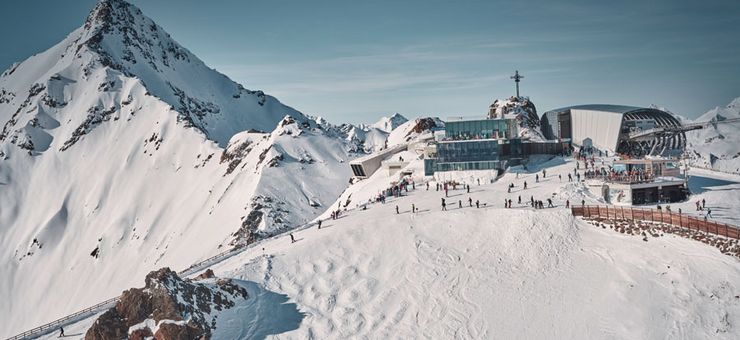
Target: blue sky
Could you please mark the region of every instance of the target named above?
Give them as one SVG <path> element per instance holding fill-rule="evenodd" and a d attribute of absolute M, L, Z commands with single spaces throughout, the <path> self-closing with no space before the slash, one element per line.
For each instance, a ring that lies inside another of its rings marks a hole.
<path fill-rule="evenodd" d="M 590 103 L 606 103 L 645 106 L 654 104 L 691 118 L 740 96 L 740 0 L 575 1 L 345 1 L 131 0 L 182 44 L 211 66 L 251 89 L 261 89 L 305 113 L 323 116 L 334 122 L 370 122 L 396 111 L 410 117 L 426 115 L 449 116 L 483 115 L 494 98 L 506 98 L 514 93 L 514 83 L 508 78 L 516 68 L 526 77 L 521 83 L 522 94 L 530 96 L 540 112 L 562 106 Z M 0 15 L 0 69 L 53 45 L 82 23 L 95 0 L 3 0 Z"/>

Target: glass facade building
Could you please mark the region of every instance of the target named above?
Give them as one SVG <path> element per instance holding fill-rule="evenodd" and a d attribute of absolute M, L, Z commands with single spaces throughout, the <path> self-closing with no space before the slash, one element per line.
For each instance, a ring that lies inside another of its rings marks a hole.
<path fill-rule="evenodd" d="M 509 139 L 517 135 L 517 125 L 515 119 L 484 119 L 482 120 L 450 121 L 445 123 L 445 138 L 448 140 L 469 140 L 492 139 Z"/>
<path fill-rule="evenodd" d="M 516 119 L 484 119 L 480 120 L 451 121 L 445 122 L 445 135 L 438 143 L 436 147 L 436 158 L 425 161 L 425 174 L 430 175 L 438 171 L 492 170 L 503 169 L 502 162 L 498 157 L 502 152 L 502 145 L 498 143 L 502 139 L 511 139 L 518 135 Z"/>
<path fill-rule="evenodd" d="M 437 145 L 437 163 L 463 162 L 488 161 L 498 160 L 498 153 L 499 145 L 497 140 L 489 139 L 484 140 L 458 141 L 442 142 Z"/>

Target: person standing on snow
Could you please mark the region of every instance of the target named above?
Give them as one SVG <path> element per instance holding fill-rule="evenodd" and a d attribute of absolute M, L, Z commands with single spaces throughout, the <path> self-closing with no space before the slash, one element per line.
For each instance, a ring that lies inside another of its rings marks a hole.
<path fill-rule="evenodd" d="M 395 208 L 396 209 L 396 213 L 399 214 L 399 208 L 397 204 Z"/>
<path fill-rule="evenodd" d="M 523 189 L 526 190 L 527 188 L 527 183 L 525 180 L 523 184 Z"/>
<path fill-rule="evenodd" d="M 291 241 L 291 243 L 294 243 L 295 241 L 294 235 L 291 233 L 289 234 Z"/>
<path fill-rule="evenodd" d="M 318 222 L 318 229 L 321 229 L 322 222 L 323 221 L 319 219 Z"/>
<path fill-rule="evenodd" d="M 446 207 L 446 203 L 444 198 L 442 198 L 441 203 L 442 207 L 442 211 L 446 211 L 447 210 Z"/>
<path fill-rule="evenodd" d="M 566 209 L 569 208 L 570 208 L 569 201 L 570 200 L 566 200 L 566 207 L 565 205 Z"/>
<path fill-rule="evenodd" d="M 518 203 L 520 206 L 522 202 L 521 199 L 521 195 L 519 195 L 518 198 Z"/>
<path fill-rule="evenodd" d="M 476 200 L 475 204 L 476 202 L 476 208 L 479 208 L 479 200 Z"/>
<path fill-rule="evenodd" d="M 705 199 L 702 199 L 702 208 L 706 208 L 706 203 Z"/>
<path fill-rule="evenodd" d="M 472 198 L 469 197 L 468 202 L 469 200 L 469 206 L 472 207 Z"/>
<path fill-rule="evenodd" d="M 459 207 L 460 210 L 462 207 L 462 201 L 460 200 L 458 201 Z"/>
<path fill-rule="evenodd" d="M 60 327 L 60 332 L 59 337 L 65 337 L 65 335 L 63 327 Z"/>
<path fill-rule="evenodd" d="M 548 208 L 553 207 L 554 207 L 552 203 L 552 199 L 549 198 L 547 199 L 548 203 Z"/>
<path fill-rule="evenodd" d="M 416 211 L 415 204 L 412 203 L 412 213 L 415 213 Z"/>

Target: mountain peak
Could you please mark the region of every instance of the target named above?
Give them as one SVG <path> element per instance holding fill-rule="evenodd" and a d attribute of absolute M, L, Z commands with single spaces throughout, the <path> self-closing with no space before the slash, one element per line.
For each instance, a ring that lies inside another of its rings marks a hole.
<path fill-rule="evenodd" d="M 399 113 L 395 113 L 390 117 L 383 117 L 375 123 L 370 126 L 376 128 L 389 133 L 399 126 L 407 122 L 409 120 Z"/>
<path fill-rule="evenodd" d="M 84 27 L 87 29 L 92 29 L 101 28 L 108 31 L 112 26 L 122 23 L 129 22 L 134 13 L 141 14 L 141 12 L 138 8 L 123 0 L 100 0 L 87 17 Z"/>

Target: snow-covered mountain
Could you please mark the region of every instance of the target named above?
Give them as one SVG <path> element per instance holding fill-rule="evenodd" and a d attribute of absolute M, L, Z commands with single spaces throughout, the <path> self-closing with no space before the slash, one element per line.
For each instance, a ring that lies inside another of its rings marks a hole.
<path fill-rule="evenodd" d="M 339 127 L 340 133 L 344 135 L 345 140 L 353 146 L 353 151 L 369 153 L 378 151 L 386 147 L 390 144 L 394 144 L 395 137 L 391 137 L 398 128 L 402 126 L 407 125 L 408 119 L 398 113 L 396 113 L 390 117 L 382 117 L 376 123 L 370 124 L 361 124 L 357 125 L 349 124 L 343 124 Z M 397 135 L 399 132 L 395 132 Z"/>
<path fill-rule="evenodd" d="M 166 266 L 179 270 L 229 247 L 297 226 L 322 213 L 345 188 L 351 173 L 347 164 L 352 146 L 335 127 L 312 119 L 259 91 L 250 91 L 212 69 L 172 39 L 163 29 L 124 0 L 101 0 L 82 26 L 50 49 L 13 66 L 0 76 L 0 269 L 6 279 L 0 281 L 0 336 L 7 336 L 119 294 L 122 289 L 136 285 L 148 271 Z"/>
<path fill-rule="evenodd" d="M 688 154 L 691 164 L 697 166 L 732 173 L 740 174 L 740 136 L 738 132 L 740 125 L 740 98 L 737 98 L 724 107 L 717 107 L 707 112 L 693 121 L 697 123 L 712 123 L 702 129 L 691 131 L 686 134 Z"/>
<path fill-rule="evenodd" d="M 383 117 L 369 127 L 380 129 L 379 130 L 389 133 L 401 125 L 407 122 L 409 120 L 398 112 L 389 117 Z"/>

